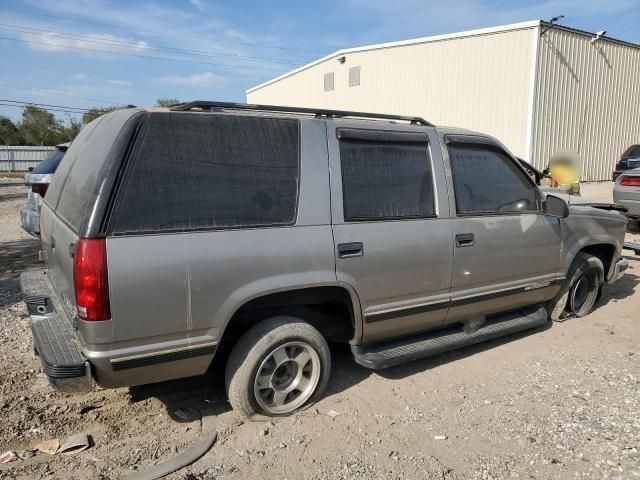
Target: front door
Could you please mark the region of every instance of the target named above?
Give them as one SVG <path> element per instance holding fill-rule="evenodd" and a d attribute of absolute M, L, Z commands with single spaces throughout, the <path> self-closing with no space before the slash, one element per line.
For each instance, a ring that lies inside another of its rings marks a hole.
<path fill-rule="evenodd" d="M 449 136 L 447 140 L 447 150 L 451 172 L 451 200 L 455 216 L 452 220 L 455 247 L 451 294 L 451 307 L 445 321 L 449 323 L 509 310 L 544 301 L 554 294 L 563 278 L 558 272 L 561 246 L 560 220 L 541 214 L 541 194 L 515 159 L 498 144 L 493 144 L 483 137 L 476 137 L 479 143 L 475 143 L 472 136 Z"/>
<path fill-rule="evenodd" d="M 329 124 L 328 131 L 330 154 L 333 232 L 336 251 L 336 272 L 338 280 L 352 286 L 358 294 L 364 319 L 363 342 L 374 341 L 440 326 L 448 311 L 453 249 L 446 188 L 438 189 L 435 185 L 445 185 L 445 176 L 439 149 L 430 147 L 437 139 L 433 129 L 420 129 L 414 126 L 389 126 L 382 130 L 358 128 L 335 128 Z"/>

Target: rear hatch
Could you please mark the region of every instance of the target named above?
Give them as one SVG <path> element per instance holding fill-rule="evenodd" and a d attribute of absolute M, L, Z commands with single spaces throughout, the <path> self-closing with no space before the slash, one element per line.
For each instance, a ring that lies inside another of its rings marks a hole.
<path fill-rule="evenodd" d="M 101 208 L 107 203 L 124 150 L 122 144 L 128 144 L 133 130 L 124 127 L 137 111 L 130 109 L 112 112 L 95 120 L 83 128 L 70 147 L 59 165 L 48 189 L 42 206 L 40 223 L 42 244 L 48 272 L 48 276 L 53 288 L 68 314 L 69 318 L 75 316 L 75 299 L 73 277 L 73 257 L 76 244 L 79 238 L 95 238 L 100 236 Z"/>

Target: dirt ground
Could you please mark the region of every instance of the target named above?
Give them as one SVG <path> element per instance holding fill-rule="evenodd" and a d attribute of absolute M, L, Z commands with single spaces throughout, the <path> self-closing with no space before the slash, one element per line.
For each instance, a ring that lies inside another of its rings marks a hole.
<path fill-rule="evenodd" d="M 20 270 L 38 267 L 38 243 L 20 230 L 18 212 L 25 200 L 25 187 L 17 180 L 0 180 L 0 452 L 28 450 L 41 441 L 86 432 L 93 438 L 93 447 L 74 456 L 40 454 L 26 460 L 0 465 L 0 478 L 109 479 L 168 460 L 208 433 L 218 431 L 218 441 L 203 458 L 167 478 L 176 479 L 416 479 L 497 479 L 640 478 L 640 258 L 625 251 L 631 267 L 617 285 L 606 287 L 597 310 L 586 318 L 573 320 L 379 372 L 357 367 L 344 347 L 332 348 L 334 368 L 326 395 L 318 404 L 292 417 L 266 422 L 245 422 L 231 410 L 225 398 L 220 367 L 203 377 L 128 389 L 100 390 L 78 395 L 55 393 L 51 389 L 33 352 L 28 317 L 19 297 L 17 280 Z M 611 201 L 611 182 L 583 186 L 583 196 Z M 628 234 L 628 240 L 640 241 L 640 234 Z"/>

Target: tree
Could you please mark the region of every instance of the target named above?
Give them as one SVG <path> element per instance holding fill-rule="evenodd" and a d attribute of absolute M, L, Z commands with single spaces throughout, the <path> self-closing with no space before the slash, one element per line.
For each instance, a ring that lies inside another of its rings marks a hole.
<path fill-rule="evenodd" d="M 21 137 L 19 129 L 9 117 L 0 116 L 0 145 L 20 145 L 24 143 Z"/>
<path fill-rule="evenodd" d="M 156 100 L 156 105 L 159 107 L 168 107 L 177 104 L 181 103 L 179 99 L 173 98 L 161 97 Z"/>
<path fill-rule="evenodd" d="M 71 142 L 77 135 L 80 131 L 83 126 L 81 122 L 73 118 L 69 120 L 69 125 L 64 127 L 61 137 L 58 143 Z"/>
<path fill-rule="evenodd" d="M 86 125 L 95 119 L 105 114 L 115 110 L 119 107 L 115 106 L 111 106 L 109 107 L 98 108 L 96 107 L 91 109 L 84 113 L 82 117 L 82 123 Z"/>
<path fill-rule="evenodd" d="M 22 121 L 19 127 L 19 131 L 26 144 L 31 145 L 52 145 L 56 143 L 62 133 L 64 128 L 61 122 L 57 121 L 54 115 L 46 110 L 32 105 L 26 105 L 22 114 Z"/>

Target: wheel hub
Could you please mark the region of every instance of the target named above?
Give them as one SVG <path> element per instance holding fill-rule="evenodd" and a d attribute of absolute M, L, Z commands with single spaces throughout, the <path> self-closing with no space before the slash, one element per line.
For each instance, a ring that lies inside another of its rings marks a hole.
<path fill-rule="evenodd" d="M 254 383 L 254 392 L 256 400 L 260 407 L 268 413 L 279 415 L 289 413 L 303 405 L 313 394 L 319 382 L 321 369 L 320 359 L 316 351 L 308 344 L 301 342 L 290 342 L 275 348 L 269 353 L 265 357 L 257 371 Z"/>

